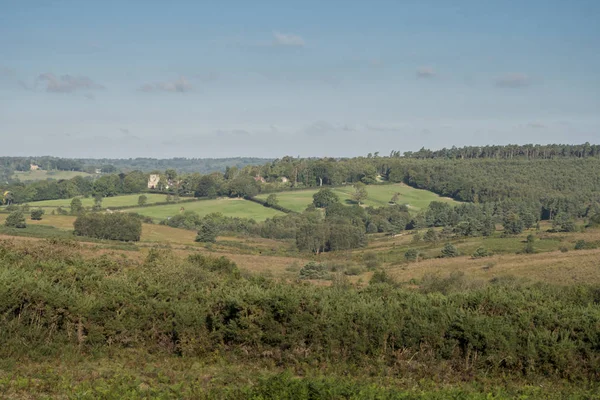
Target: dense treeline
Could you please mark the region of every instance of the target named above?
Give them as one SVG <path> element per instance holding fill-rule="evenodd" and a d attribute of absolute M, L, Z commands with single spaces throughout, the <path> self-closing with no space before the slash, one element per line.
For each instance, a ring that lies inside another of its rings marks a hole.
<path fill-rule="evenodd" d="M 482 286 L 453 287 L 453 279 L 423 282 L 419 290 L 401 288 L 385 283 L 375 283 L 359 289 L 341 281 L 328 288 L 244 276 L 230 260 L 195 255 L 183 260 L 171 253 L 152 250 L 142 264 L 126 259 L 99 258 L 84 260 L 76 244 L 44 243 L 21 249 L 11 243 L 0 243 L 0 329 L 0 356 L 14 358 L 57 356 L 69 349 L 98 354 L 122 348 L 142 348 L 149 352 L 192 357 L 219 354 L 237 354 L 248 359 L 271 357 L 280 365 L 316 365 L 339 362 L 367 366 L 377 361 L 395 375 L 416 368 L 426 372 L 431 368 L 501 377 L 507 374 L 525 377 L 543 376 L 582 382 L 600 380 L 600 339 L 597 328 L 600 323 L 600 288 L 587 286 L 557 287 L 541 284 L 522 284 L 509 279 L 501 279 Z"/>
<path fill-rule="evenodd" d="M 38 166 L 44 170 L 79 171 L 93 173 L 99 168 L 102 173 L 127 172 L 138 170 L 144 172 L 159 170 L 174 169 L 180 173 L 198 172 L 203 174 L 217 171 L 224 172 L 227 167 L 243 168 L 248 165 L 259 165 L 270 161 L 272 159 L 247 157 L 223 158 L 216 159 L 210 158 L 194 159 L 182 158 L 162 159 L 146 158 L 124 159 L 73 159 L 44 156 L 39 157 L 0 157 L 0 170 L 13 171 L 29 171 L 32 164 Z"/>
<path fill-rule="evenodd" d="M 61 158 L 46 156 L 40 157 L 0 157 L 0 168 L 12 171 L 29 171 L 32 164 L 36 165 L 45 170 L 79 171 L 83 171 L 86 165 L 80 160 Z"/>
<path fill-rule="evenodd" d="M 87 213 L 77 217 L 74 223 L 74 234 L 78 236 L 83 236 L 100 239 L 124 241 L 139 241 L 141 237 L 142 229 L 141 219 L 137 215 L 125 213 L 102 214 L 100 213 Z"/>
<path fill-rule="evenodd" d="M 415 187 L 430 190 L 441 195 L 463 201 L 479 203 L 494 202 L 511 200 L 515 201 L 536 202 L 543 210 L 543 219 L 550 219 L 561 211 L 576 216 L 586 216 L 590 209 L 600 204 L 600 159 L 561 159 L 557 160 L 398 160 L 385 166 L 385 174 L 391 182 L 403 182 Z"/>
<path fill-rule="evenodd" d="M 479 158 L 512 159 L 518 158 L 531 159 L 575 158 L 600 157 L 600 145 L 593 145 L 587 142 L 580 145 L 556 144 L 542 145 L 538 144 L 512 145 L 514 144 L 504 145 L 468 146 L 458 148 L 454 146 L 450 149 L 444 148 L 440 150 L 431 150 L 423 148 L 418 151 L 412 152 L 404 152 L 403 157 L 410 158 L 428 159 L 433 158 L 456 159 L 475 159 Z M 389 157 L 397 157 L 401 154 L 393 150 Z"/>

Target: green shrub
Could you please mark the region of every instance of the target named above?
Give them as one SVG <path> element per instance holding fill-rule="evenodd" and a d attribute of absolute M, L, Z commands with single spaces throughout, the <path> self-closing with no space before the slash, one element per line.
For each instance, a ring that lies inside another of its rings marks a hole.
<path fill-rule="evenodd" d="M 593 242 L 588 242 L 582 239 L 577 241 L 574 248 L 576 249 L 574 250 L 590 249 L 594 249 L 598 248 L 598 244 Z"/>
<path fill-rule="evenodd" d="M 474 258 L 481 258 L 490 256 L 490 254 L 486 248 L 482 247 L 478 247 L 475 251 L 472 256 Z"/>
<path fill-rule="evenodd" d="M 224 257 L 213 257 L 205 256 L 201 254 L 193 254 L 188 257 L 188 260 L 193 266 L 205 269 L 209 271 L 218 273 L 223 274 L 234 275 L 239 276 L 239 270 L 236 264 L 232 261 Z"/>
<path fill-rule="evenodd" d="M 365 252 L 362 256 L 363 262 L 367 268 L 372 269 L 379 267 L 381 264 L 380 260 L 375 252 L 369 251 L 370 252 Z"/>
<path fill-rule="evenodd" d="M 216 240 L 218 233 L 218 228 L 215 222 L 211 219 L 205 219 L 200 222 L 198 232 L 195 241 L 205 243 L 212 243 L 216 242 Z"/>
<path fill-rule="evenodd" d="M 444 258 L 452 257 L 456 257 L 459 256 L 459 252 L 457 248 L 453 245 L 451 243 L 447 243 L 443 248 L 441 251 L 441 256 Z"/>
<path fill-rule="evenodd" d="M 6 227 L 21 228 L 26 228 L 26 221 L 22 211 L 18 210 L 10 213 L 6 219 L 4 224 Z"/>
<path fill-rule="evenodd" d="M 328 270 L 325 265 L 311 261 L 303 267 L 299 272 L 299 279 L 330 279 L 330 274 Z"/>
<path fill-rule="evenodd" d="M 353 265 L 348 267 L 344 270 L 345 275 L 354 276 L 356 276 L 362 274 L 364 271 L 365 270 L 361 267 L 357 265 Z"/>
<path fill-rule="evenodd" d="M 408 249 L 410 250 L 406 251 L 404 256 L 405 260 L 410 261 L 417 261 L 419 256 L 419 254 L 418 250 L 414 249 Z"/>
<path fill-rule="evenodd" d="M 80 236 L 84 236 L 101 239 L 125 241 L 139 241 L 141 236 L 142 226 L 140 219 L 133 215 L 126 213 L 103 214 L 97 213 L 91 213 L 78 216 L 74 223 L 74 234 Z"/>
<path fill-rule="evenodd" d="M 42 220 L 42 216 L 46 213 L 45 212 L 43 209 L 39 208 L 31 211 L 31 219 L 34 220 Z"/>
<path fill-rule="evenodd" d="M 374 272 L 369 282 L 370 285 L 380 284 L 384 284 L 395 285 L 396 281 L 383 269 L 379 269 L 375 271 Z"/>

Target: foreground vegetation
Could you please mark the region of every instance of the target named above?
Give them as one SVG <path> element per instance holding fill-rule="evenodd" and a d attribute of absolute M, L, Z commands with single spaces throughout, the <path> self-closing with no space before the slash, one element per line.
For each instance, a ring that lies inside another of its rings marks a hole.
<path fill-rule="evenodd" d="M 399 286 L 392 281 L 373 280 L 369 286 L 353 286 L 341 277 L 330 287 L 320 287 L 300 282 L 283 282 L 247 274 L 226 258 L 207 257 L 196 253 L 182 259 L 169 250 L 151 250 L 143 260 L 107 256 L 83 258 L 79 243 L 50 241 L 24 247 L 7 241 L 0 244 L 0 322 L 4 333 L 0 339 L 0 357 L 3 361 L 0 382 L 4 393 L 48 395 L 135 397 L 161 394 L 164 398 L 215 396 L 234 398 L 309 398 L 309 393 L 337 398 L 443 398 L 449 394 L 471 399 L 492 393 L 502 399 L 524 394 L 559 398 L 567 393 L 589 398 L 598 388 L 600 361 L 598 326 L 600 322 L 600 287 L 583 285 L 560 288 L 545 284 L 526 283 L 507 278 L 468 288 L 451 280 L 425 280 L 416 289 Z M 148 361 L 143 374 L 126 367 L 123 375 L 101 373 L 106 365 L 133 357 Z M 58 355 L 74 369 L 59 383 L 44 371 Z M 226 371 L 225 364 L 242 367 L 250 362 L 256 374 L 243 374 L 244 380 L 230 381 L 218 371 Z M 80 362 L 89 375 L 75 373 Z M 35 372 L 44 384 L 33 383 L 30 379 Z M 536 386 L 541 382 L 554 381 L 548 388 Z M 343 378 L 347 370 L 359 379 Z M 519 385 L 503 385 L 507 378 Z M 436 395 L 431 384 L 443 388 Z M 18 367 L 17 360 L 34 368 Z M 195 366 L 185 374 L 185 365 Z"/>

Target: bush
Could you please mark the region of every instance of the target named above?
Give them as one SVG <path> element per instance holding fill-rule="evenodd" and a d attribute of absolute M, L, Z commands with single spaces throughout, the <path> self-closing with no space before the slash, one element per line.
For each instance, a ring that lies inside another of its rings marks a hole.
<path fill-rule="evenodd" d="M 439 236 L 437 232 L 432 228 L 431 228 L 427 230 L 423 237 L 423 240 L 427 242 L 436 242 L 439 240 Z"/>
<path fill-rule="evenodd" d="M 414 249 L 408 249 L 410 250 L 406 251 L 404 256 L 406 261 L 417 261 L 419 256 L 419 254 L 418 250 Z"/>
<path fill-rule="evenodd" d="M 146 195 L 140 195 L 138 198 L 138 206 L 142 207 L 146 205 L 148 199 Z"/>
<path fill-rule="evenodd" d="M 77 197 L 72 199 L 70 204 L 71 214 L 73 215 L 77 215 L 81 214 L 84 210 L 84 208 L 82 202 L 80 198 Z"/>
<path fill-rule="evenodd" d="M 60 206 L 56 209 L 56 213 L 59 215 L 68 215 L 69 213 L 69 212 Z"/>
<path fill-rule="evenodd" d="M 201 254 L 193 254 L 188 257 L 188 262 L 194 266 L 202 268 L 212 272 L 214 272 L 222 274 L 239 276 L 239 270 L 236 263 L 224 257 L 213 257 L 205 256 Z"/>
<path fill-rule="evenodd" d="M 386 284 L 395 285 L 396 283 L 394 279 L 386 273 L 386 271 L 382 269 L 379 269 L 374 272 L 372 277 L 369 282 L 370 285 L 379 284 Z"/>
<path fill-rule="evenodd" d="M 93 213 L 85 215 L 81 215 L 74 221 L 74 234 L 80 236 L 84 236 L 101 239 L 127 241 L 139 241 L 141 236 L 142 228 L 141 220 L 135 216 L 125 213 L 106 214 Z"/>
<path fill-rule="evenodd" d="M 347 267 L 344 272 L 345 275 L 354 276 L 360 275 L 360 274 L 364 272 L 364 269 L 361 267 L 357 265 L 353 265 L 348 267 Z"/>
<path fill-rule="evenodd" d="M 339 203 L 339 198 L 331 189 L 325 188 L 320 190 L 313 195 L 313 205 L 318 208 L 326 208 L 334 204 Z"/>
<path fill-rule="evenodd" d="M 570 216 L 565 213 L 560 213 L 553 219 L 552 227 L 555 232 L 576 232 L 577 228 L 573 220 Z"/>
<path fill-rule="evenodd" d="M 299 279 L 329 279 L 330 275 L 325 265 L 311 261 L 302 268 L 299 273 Z"/>
<path fill-rule="evenodd" d="M 25 218 L 22 211 L 18 210 L 9 214 L 9 216 L 7 217 L 4 225 L 8 227 L 21 228 L 26 228 L 26 223 Z"/>
<path fill-rule="evenodd" d="M 447 243 L 444 247 L 441 252 L 441 256 L 444 258 L 453 257 L 457 257 L 459 254 L 458 250 L 455 246 L 450 243 Z"/>
<path fill-rule="evenodd" d="M 487 257 L 491 255 L 486 248 L 482 247 L 480 247 L 476 249 L 472 256 L 474 258 L 480 258 Z"/>
<path fill-rule="evenodd" d="M 598 246 L 598 244 L 593 242 L 587 242 L 584 240 L 578 240 L 575 245 L 574 249 L 576 250 L 591 249 L 596 249 Z"/>
<path fill-rule="evenodd" d="M 378 258 L 376 253 L 372 252 L 365 252 L 362 257 L 364 263 L 367 268 L 372 269 L 373 269 L 381 265 L 381 263 Z"/>
<path fill-rule="evenodd" d="M 42 220 L 42 216 L 46 213 L 45 212 L 43 209 L 39 208 L 31 211 L 31 219 L 34 220 Z"/>
<path fill-rule="evenodd" d="M 278 200 L 276 195 L 274 194 L 270 194 L 267 198 L 265 202 L 265 206 L 268 207 L 272 207 L 278 205 Z"/>
<path fill-rule="evenodd" d="M 212 243 L 216 242 L 216 238 L 218 234 L 218 228 L 215 222 L 211 219 L 204 218 L 200 223 L 198 233 L 195 240 L 196 242 L 207 243 Z"/>

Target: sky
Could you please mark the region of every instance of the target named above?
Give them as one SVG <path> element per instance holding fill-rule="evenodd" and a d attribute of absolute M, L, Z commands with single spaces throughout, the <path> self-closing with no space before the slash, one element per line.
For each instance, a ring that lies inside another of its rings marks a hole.
<path fill-rule="evenodd" d="M 0 1 L 0 156 L 50 155 L 63 157 L 120 158 L 151 157 L 210 157 L 355 156 L 375 152 L 404 151 L 467 145 L 600 142 L 600 0 L 489 0 L 368 0 L 140 1 Z"/>

